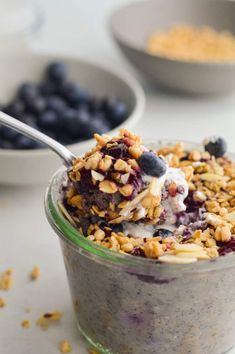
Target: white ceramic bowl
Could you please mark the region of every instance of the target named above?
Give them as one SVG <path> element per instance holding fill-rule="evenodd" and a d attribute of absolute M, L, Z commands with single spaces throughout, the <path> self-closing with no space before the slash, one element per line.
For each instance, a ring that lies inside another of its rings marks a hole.
<path fill-rule="evenodd" d="M 121 127 L 132 128 L 141 117 L 144 111 L 145 103 L 145 98 L 144 93 L 137 81 L 125 73 L 120 74 L 100 67 L 94 64 L 89 63 L 76 59 L 60 58 L 67 66 L 68 70 L 69 78 L 79 83 L 83 87 L 88 89 L 93 93 L 99 96 L 108 95 L 113 95 L 117 96 L 127 104 L 129 115 L 124 123 L 108 133 L 113 134 Z M 41 183 L 47 181 L 56 169 L 60 166 L 61 162 L 57 156 L 47 149 L 31 150 L 8 150 L 0 149 L 0 184 L 8 184 L 21 185 Z M 0 58 L 0 102 L 8 101 L 12 97 L 15 92 L 17 87 L 23 82 L 38 82 L 41 78 L 47 64 L 56 59 L 48 55 L 33 55 L 29 56 L 10 58 Z M 93 139 L 68 146 L 71 151 L 77 155 L 81 154 L 88 150 L 94 143 Z"/>
<path fill-rule="evenodd" d="M 235 62 L 227 63 L 218 63 L 176 60 L 160 56 L 149 54 L 146 50 L 146 43 L 150 34 L 159 30 L 164 30 L 175 24 L 180 24 L 184 23 L 198 26 L 207 25 L 219 31 L 224 30 L 228 30 L 235 35 L 235 1 L 222 0 L 148 0 L 147 1 L 135 2 L 123 7 L 115 12 L 111 18 L 111 30 L 114 38 L 120 48 L 124 54 L 146 78 L 164 87 L 192 94 L 215 94 L 228 92 L 235 89 Z"/>

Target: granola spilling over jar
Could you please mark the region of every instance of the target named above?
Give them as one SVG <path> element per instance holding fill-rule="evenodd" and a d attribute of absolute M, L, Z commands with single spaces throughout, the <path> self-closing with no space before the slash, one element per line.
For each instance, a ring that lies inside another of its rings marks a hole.
<path fill-rule="evenodd" d="M 172 146 L 161 147 L 158 151 L 150 150 L 142 144 L 141 138 L 122 128 L 118 137 L 111 138 L 108 136 L 95 134 L 96 146 L 83 157 L 76 160 L 68 173 L 69 181 L 63 188 L 63 199 L 59 206 L 66 217 L 87 239 L 112 250 L 137 256 L 150 258 L 169 263 L 191 263 L 200 260 L 206 260 L 227 254 L 235 251 L 235 164 L 225 156 L 227 148 L 225 139 L 215 137 L 205 140 L 203 152 L 195 150 L 185 150 L 182 142 Z"/>

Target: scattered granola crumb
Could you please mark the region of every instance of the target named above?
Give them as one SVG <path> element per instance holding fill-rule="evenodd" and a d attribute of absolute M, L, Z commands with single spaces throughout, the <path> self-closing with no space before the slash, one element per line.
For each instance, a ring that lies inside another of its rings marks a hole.
<path fill-rule="evenodd" d="M 94 349 L 89 349 L 89 354 L 100 354 Z"/>
<path fill-rule="evenodd" d="M 62 315 L 63 314 L 57 311 L 56 311 L 54 312 L 50 312 L 46 313 L 39 317 L 39 318 L 36 322 L 37 325 L 41 327 L 42 330 L 47 330 L 49 326 L 49 323 L 55 321 L 59 321 L 61 319 Z"/>
<path fill-rule="evenodd" d="M 60 342 L 59 348 L 62 354 L 63 353 L 68 353 L 72 351 L 72 347 L 70 343 L 68 341 L 64 340 Z"/>
<path fill-rule="evenodd" d="M 41 275 L 41 271 L 39 267 L 37 266 L 33 267 L 33 268 L 30 274 L 30 278 L 33 280 L 37 280 Z"/>
<path fill-rule="evenodd" d="M 6 301 L 2 298 L 0 298 L 0 308 L 4 308 L 6 305 Z"/>
<path fill-rule="evenodd" d="M 29 320 L 24 320 L 21 322 L 21 326 L 26 329 L 30 328 L 31 325 Z"/>
<path fill-rule="evenodd" d="M 10 290 L 12 288 L 13 282 L 13 270 L 11 269 L 7 269 L 6 271 L 1 274 L 0 275 L 0 290 Z"/>

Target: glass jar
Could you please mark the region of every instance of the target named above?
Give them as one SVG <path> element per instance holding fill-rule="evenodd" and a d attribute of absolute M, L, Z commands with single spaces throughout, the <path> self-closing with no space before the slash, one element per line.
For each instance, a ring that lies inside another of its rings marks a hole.
<path fill-rule="evenodd" d="M 234 333 L 235 323 L 235 298 L 233 285 L 235 281 L 235 254 L 208 261 L 201 261 L 189 264 L 162 264 L 157 261 L 115 252 L 95 244 L 84 237 L 64 218 L 58 207 L 58 202 L 61 197 L 60 193 L 62 184 L 66 178 L 66 172 L 62 167 L 51 180 L 46 194 L 45 207 L 48 220 L 55 232 L 59 236 L 72 297 L 78 327 L 88 343 L 101 353 L 112 354 L 188 354 L 222 354 L 229 350 L 235 343 Z M 199 149 L 198 145 L 187 143 L 185 147 Z M 167 145 L 165 140 L 162 145 Z"/>
<path fill-rule="evenodd" d="M 31 48 L 31 42 L 39 32 L 44 22 L 44 15 L 41 8 L 36 5 L 26 0 L 9 0 L 1 3 L 1 11 L 3 15 L 0 24 L 0 48 L 1 56 L 24 54 L 28 52 Z"/>

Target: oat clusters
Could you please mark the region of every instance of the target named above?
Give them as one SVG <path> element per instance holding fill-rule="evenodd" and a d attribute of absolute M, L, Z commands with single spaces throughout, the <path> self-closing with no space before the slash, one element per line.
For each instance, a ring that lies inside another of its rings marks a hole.
<path fill-rule="evenodd" d="M 117 138 L 95 135 L 97 146 L 81 158 L 76 160 L 72 169 L 69 173 L 69 184 L 63 191 L 64 197 L 61 209 L 65 216 L 79 229 L 82 234 L 90 240 L 109 249 L 138 256 L 156 259 L 163 262 L 187 263 L 214 258 L 235 251 L 235 164 L 226 157 L 215 157 L 207 151 L 185 150 L 183 144 L 163 147 L 153 153 L 162 158 L 168 164 L 168 168 L 183 173 L 188 190 L 184 200 L 185 208 L 174 213 L 174 227 L 164 230 L 166 219 L 167 199 L 175 203 L 185 190 L 173 180 L 166 181 L 161 177 L 145 176 L 138 163 L 140 156 L 148 150 L 143 146 L 140 138 L 125 130 L 121 130 L 120 134 Z M 146 236 L 127 233 L 125 225 L 142 225 L 146 230 Z M 151 236 L 147 235 L 148 228 L 155 228 L 155 233 Z"/>
<path fill-rule="evenodd" d="M 193 61 L 227 62 L 235 60 L 235 38 L 233 34 L 228 31 L 217 31 L 210 27 L 203 27 L 199 28 L 186 24 L 177 24 L 179 25 L 174 25 L 167 30 L 161 31 L 151 34 L 147 44 L 147 49 L 151 54 L 158 55 L 174 59 Z"/>
<path fill-rule="evenodd" d="M 94 134 L 97 141 L 96 147 L 86 154 L 84 158 L 77 160 L 69 174 L 69 178 L 73 182 L 73 186 L 67 192 L 67 200 L 69 205 L 80 210 L 79 217 L 88 218 L 92 215 L 102 219 L 112 224 L 119 224 L 124 221 L 137 221 L 144 219 L 154 224 L 157 220 L 162 211 L 160 205 L 161 197 L 158 192 L 157 178 L 151 178 L 151 182 L 145 182 L 142 178 L 142 173 L 138 165 L 137 160 L 145 150 L 140 138 L 123 129 L 120 133 L 119 137 L 111 139 L 111 137 Z M 145 211 L 143 215 L 143 209 L 136 208 L 141 204 Z M 82 192 L 77 194 L 77 187 Z"/>

